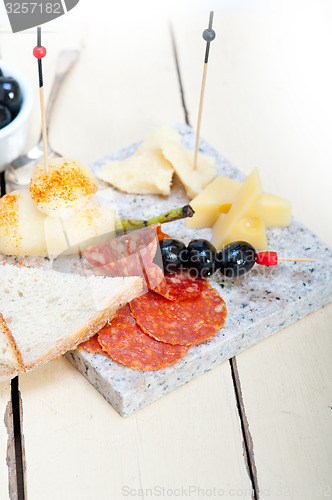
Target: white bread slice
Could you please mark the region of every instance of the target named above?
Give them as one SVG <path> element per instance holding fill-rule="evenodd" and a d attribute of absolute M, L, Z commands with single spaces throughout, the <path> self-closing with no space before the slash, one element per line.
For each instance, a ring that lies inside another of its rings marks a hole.
<path fill-rule="evenodd" d="M 8 366 L 4 365 L 0 365 L 0 383 L 2 382 L 6 382 L 11 379 L 19 375 L 19 372 Z"/>
<path fill-rule="evenodd" d="M 101 329 L 115 314 L 117 310 L 142 292 L 142 281 L 139 277 L 117 278 L 94 276 L 85 276 L 42 269 L 19 267 L 7 264 L 0 267 L 0 310 L 3 318 L 1 330 L 6 338 L 1 343 L 5 351 L 0 363 L 7 366 L 3 368 L 4 372 L 16 370 L 27 371 L 63 354 L 89 338 Z M 0 377 L 3 376 L 0 366 Z"/>
<path fill-rule="evenodd" d="M 3 373 L 5 374 L 9 371 L 14 373 L 14 372 L 23 368 L 21 360 L 20 354 L 17 350 L 16 346 L 10 331 L 7 326 L 2 315 L 0 313 L 0 377 Z"/>
<path fill-rule="evenodd" d="M 9 367 L 10 366 L 0 364 L 0 383 L 8 380 L 13 378 L 19 374 L 19 372 L 13 368 Z"/>

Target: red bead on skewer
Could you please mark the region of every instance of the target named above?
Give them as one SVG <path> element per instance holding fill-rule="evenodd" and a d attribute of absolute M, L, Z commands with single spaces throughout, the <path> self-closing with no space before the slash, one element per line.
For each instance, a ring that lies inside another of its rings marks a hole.
<path fill-rule="evenodd" d="M 260 265 L 270 266 L 274 266 L 278 264 L 278 259 L 279 261 L 300 262 L 315 262 L 315 259 L 311 258 L 285 258 L 278 257 L 277 252 L 271 251 L 262 251 L 264 252 L 260 252 L 256 253 L 256 263 Z"/>
<path fill-rule="evenodd" d="M 270 266 L 274 266 L 277 265 L 278 261 L 278 257 L 276 252 L 272 251 L 262 251 L 264 252 L 260 252 L 256 253 L 256 263 L 260 265 Z"/>
<path fill-rule="evenodd" d="M 243 276 L 250 271 L 252 267 L 256 264 L 264 266 L 276 266 L 279 261 L 302 262 L 315 262 L 315 259 L 309 258 L 301 258 L 295 257 L 293 258 L 279 257 L 276 251 L 263 251 L 257 252 L 253 246 L 247 242 L 243 241 L 236 241 L 227 245 L 221 250 L 215 254 L 215 262 L 216 260 L 215 270 L 219 269 L 221 273 L 227 277 L 233 278 Z M 200 240 L 196 240 L 197 243 Z"/>
<path fill-rule="evenodd" d="M 44 165 L 46 174 L 48 174 L 48 159 L 47 136 L 46 122 L 45 111 L 44 97 L 43 80 L 42 59 L 46 54 L 47 52 L 45 47 L 41 45 L 41 28 L 37 26 L 37 46 L 33 50 L 33 55 L 37 58 L 38 62 L 39 87 L 40 95 L 41 116 L 42 124 L 42 132 L 44 155 Z"/>
<path fill-rule="evenodd" d="M 33 54 L 37 59 L 41 59 L 46 56 L 47 52 L 45 47 L 43 46 L 36 46 L 33 50 Z"/>

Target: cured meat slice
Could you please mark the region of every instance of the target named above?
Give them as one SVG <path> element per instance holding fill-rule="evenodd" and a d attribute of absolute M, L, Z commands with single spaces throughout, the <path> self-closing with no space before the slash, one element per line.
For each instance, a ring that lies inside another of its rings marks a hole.
<path fill-rule="evenodd" d="M 138 324 L 142 330 L 155 339 L 164 342 L 175 345 L 183 345 L 190 346 L 204 342 L 212 338 L 219 329 L 223 326 L 227 312 L 224 300 L 220 296 L 218 292 L 207 283 L 205 283 L 199 296 L 191 300 L 171 301 L 161 296 L 154 292 L 149 292 L 131 301 L 130 305 L 131 311 Z"/>
<path fill-rule="evenodd" d="M 162 270 L 150 269 L 155 267 L 153 261 L 159 248 L 158 242 L 157 231 L 159 224 L 154 224 L 148 227 L 139 229 L 113 239 L 103 244 L 90 247 L 84 250 L 83 255 L 88 262 L 101 270 L 108 275 L 128 277 L 129 276 L 140 276 L 144 282 L 148 282 L 144 289 L 156 287 L 163 278 L 163 274 Z"/>
<path fill-rule="evenodd" d="M 161 226 L 159 224 L 159 228 L 158 226 L 156 230 L 157 232 L 157 236 L 159 241 L 161 241 L 165 239 L 169 239 L 173 238 L 169 235 L 165 233 L 161 230 Z"/>
<path fill-rule="evenodd" d="M 162 287 L 164 282 L 164 274 L 162 268 L 158 265 L 152 262 L 151 264 L 146 263 L 143 270 L 148 289 L 152 290 L 160 286 Z M 144 290 L 145 294 L 148 290 Z"/>
<path fill-rule="evenodd" d="M 91 353 L 100 353 L 105 354 L 98 340 L 98 334 L 96 334 L 88 340 L 78 345 L 79 350 L 85 350 Z"/>
<path fill-rule="evenodd" d="M 98 340 L 105 353 L 114 360 L 131 368 L 143 370 L 157 370 L 173 364 L 182 358 L 188 352 L 188 347 L 177 345 L 170 345 L 166 343 L 159 342 L 143 332 L 131 314 L 129 304 L 120 309 L 114 319 L 109 324 L 104 326 L 98 334 Z"/>
<path fill-rule="evenodd" d="M 143 251 L 146 259 L 149 255 L 150 262 L 152 262 L 156 253 L 158 243 L 158 239 L 156 233 L 157 224 L 152 226 L 136 230 L 124 235 L 114 238 L 103 244 L 95 245 L 84 250 L 83 254 L 87 261 L 97 267 L 102 267 L 108 274 L 112 274 L 118 276 L 131 276 L 134 271 L 138 275 L 142 275 L 142 271 L 139 256 L 140 252 Z"/>
<path fill-rule="evenodd" d="M 205 282 L 201 279 L 194 279 L 189 277 L 188 275 L 179 273 L 180 274 L 165 274 L 164 279 L 152 290 L 155 292 L 172 301 L 177 300 L 181 301 L 184 300 L 193 299 L 201 294 L 204 287 Z"/>

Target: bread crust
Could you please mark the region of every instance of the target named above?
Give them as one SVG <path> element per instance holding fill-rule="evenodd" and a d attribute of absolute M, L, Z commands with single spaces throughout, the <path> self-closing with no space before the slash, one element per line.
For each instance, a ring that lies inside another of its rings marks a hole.
<path fill-rule="evenodd" d="M 0 364 L 0 382 L 8 381 L 18 375 L 19 372 L 13 368 L 10 367 L 6 365 Z"/>
<path fill-rule="evenodd" d="M 48 354 L 32 364 L 22 365 L 22 372 L 29 371 L 51 360 L 59 357 L 64 354 L 69 350 L 73 350 L 82 342 L 86 341 L 96 333 L 101 330 L 102 327 L 115 316 L 117 310 L 128 302 L 142 293 L 143 285 L 141 278 L 137 277 L 135 281 L 128 286 L 128 289 L 122 292 L 120 299 L 113 298 L 104 310 L 97 312 L 90 320 L 85 327 L 72 333 L 65 342 L 62 341 L 57 347 L 51 350 Z M 21 360 L 22 359 L 21 354 L 15 345 L 15 346 Z"/>
<path fill-rule="evenodd" d="M 6 366 L 9 370 L 21 371 L 25 371 L 23 363 L 21 354 L 17 347 L 17 346 L 11 332 L 6 323 L 4 318 L 0 312 L 0 329 L 6 336 L 8 340 L 16 355 L 16 361 L 18 365 L 17 367 L 9 367 L 6 365 L 1 365 L 0 363 L 0 370 L 2 366 Z M 2 376 L 2 372 L 0 371 L 0 377 Z"/>

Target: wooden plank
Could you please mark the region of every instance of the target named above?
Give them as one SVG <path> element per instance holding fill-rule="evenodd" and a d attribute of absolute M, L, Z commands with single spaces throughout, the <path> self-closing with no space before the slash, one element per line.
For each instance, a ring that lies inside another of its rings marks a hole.
<path fill-rule="evenodd" d="M 14 439 L 12 410 L 11 401 L 11 391 L 10 382 L 0 382 L 0 498 L 5 500 L 10 498 L 15 500 L 17 493 L 15 454 Z"/>
<path fill-rule="evenodd" d="M 125 488 L 187 488 L 192 485 L 202 488 L 240 489 L 242 498 L 251 498 L 251 486 L 243 455 L 242 440 L 229 366 L 225 365 L 173 393 L 129 419 L 121 419 L 106 402 L 65 359 L 60 359 L 21 377 L 20 382 L 23 404 L 23 430 L 26 454 L 27 496 L 33 498 L 121 498 Z M 183 121 L 183 112 L 174 61 L 168 23 L 162 16 L 155 16 L 153 24 L 144 11 L 126 22 L 125 28 L 119 17 L 105 19 L 97 13 L 87 13 L 88 5 L 80 5 L 75 12 L 83 23 L 84 15 L 96 29 L 87 28 L 83 38 L 85 49 L 62 94 L 52 124 L 51 140 L 54 147 L 65 154 L 88 162 L 140 139 L 155 126 Z M 46 34 L 50 38 L 62 40 L 67 27 L 58 20 L 56 34 Z M 107 101 L 95 106 L 99 93 L 107 97 Z M 72 37 L 81 31 L 79 26 L 71 23 Z M 45 61 L 45 82 L 51 70 Z M 92 90 L 97 81 L 99 85 L 95 94 Z M 23 35 L 16 42 L 22 43 Z"/>
<path fill-rule="evenodd" d="M 285 496 L 292 498 L 310 499 L 322 496 L 331 496 L 331 462 L 332 458 L 331 417 L 331 381 L 332 373 L 330 360 L 332 349 L 331 327 L 332 317 L 332 304 L 308 316 L 297 324 L 284 330 L 236 357 L 241 382 L 243 399 L 254 446 L 254 456 L 257 469 L 258 482 L 261 494 L 273 498 Z"/>
<path fill-rule="evenodd" d="M 27 464 L 28 495 L 33 498 L 45 498 L 56 499 L 62 496 L 80 498 L 119 498 L 131 495 L 140 496 L 139 490 L 164 488 L 168 490 L 185 489 L 192 485 L 206 490 L 214 488 L 227 490 L 239 489 L 243 498 L 251 498 L 251 485 L 246 471 L 242 453 L 241 433 L 228 364 L 223 364 L 212 372 L 169 394 L 158 402 L 125 419 L 121 418 L 65 358 L 51 363 L 21 378 L 20 383 L 24 404 L 23 417 Z"/>

